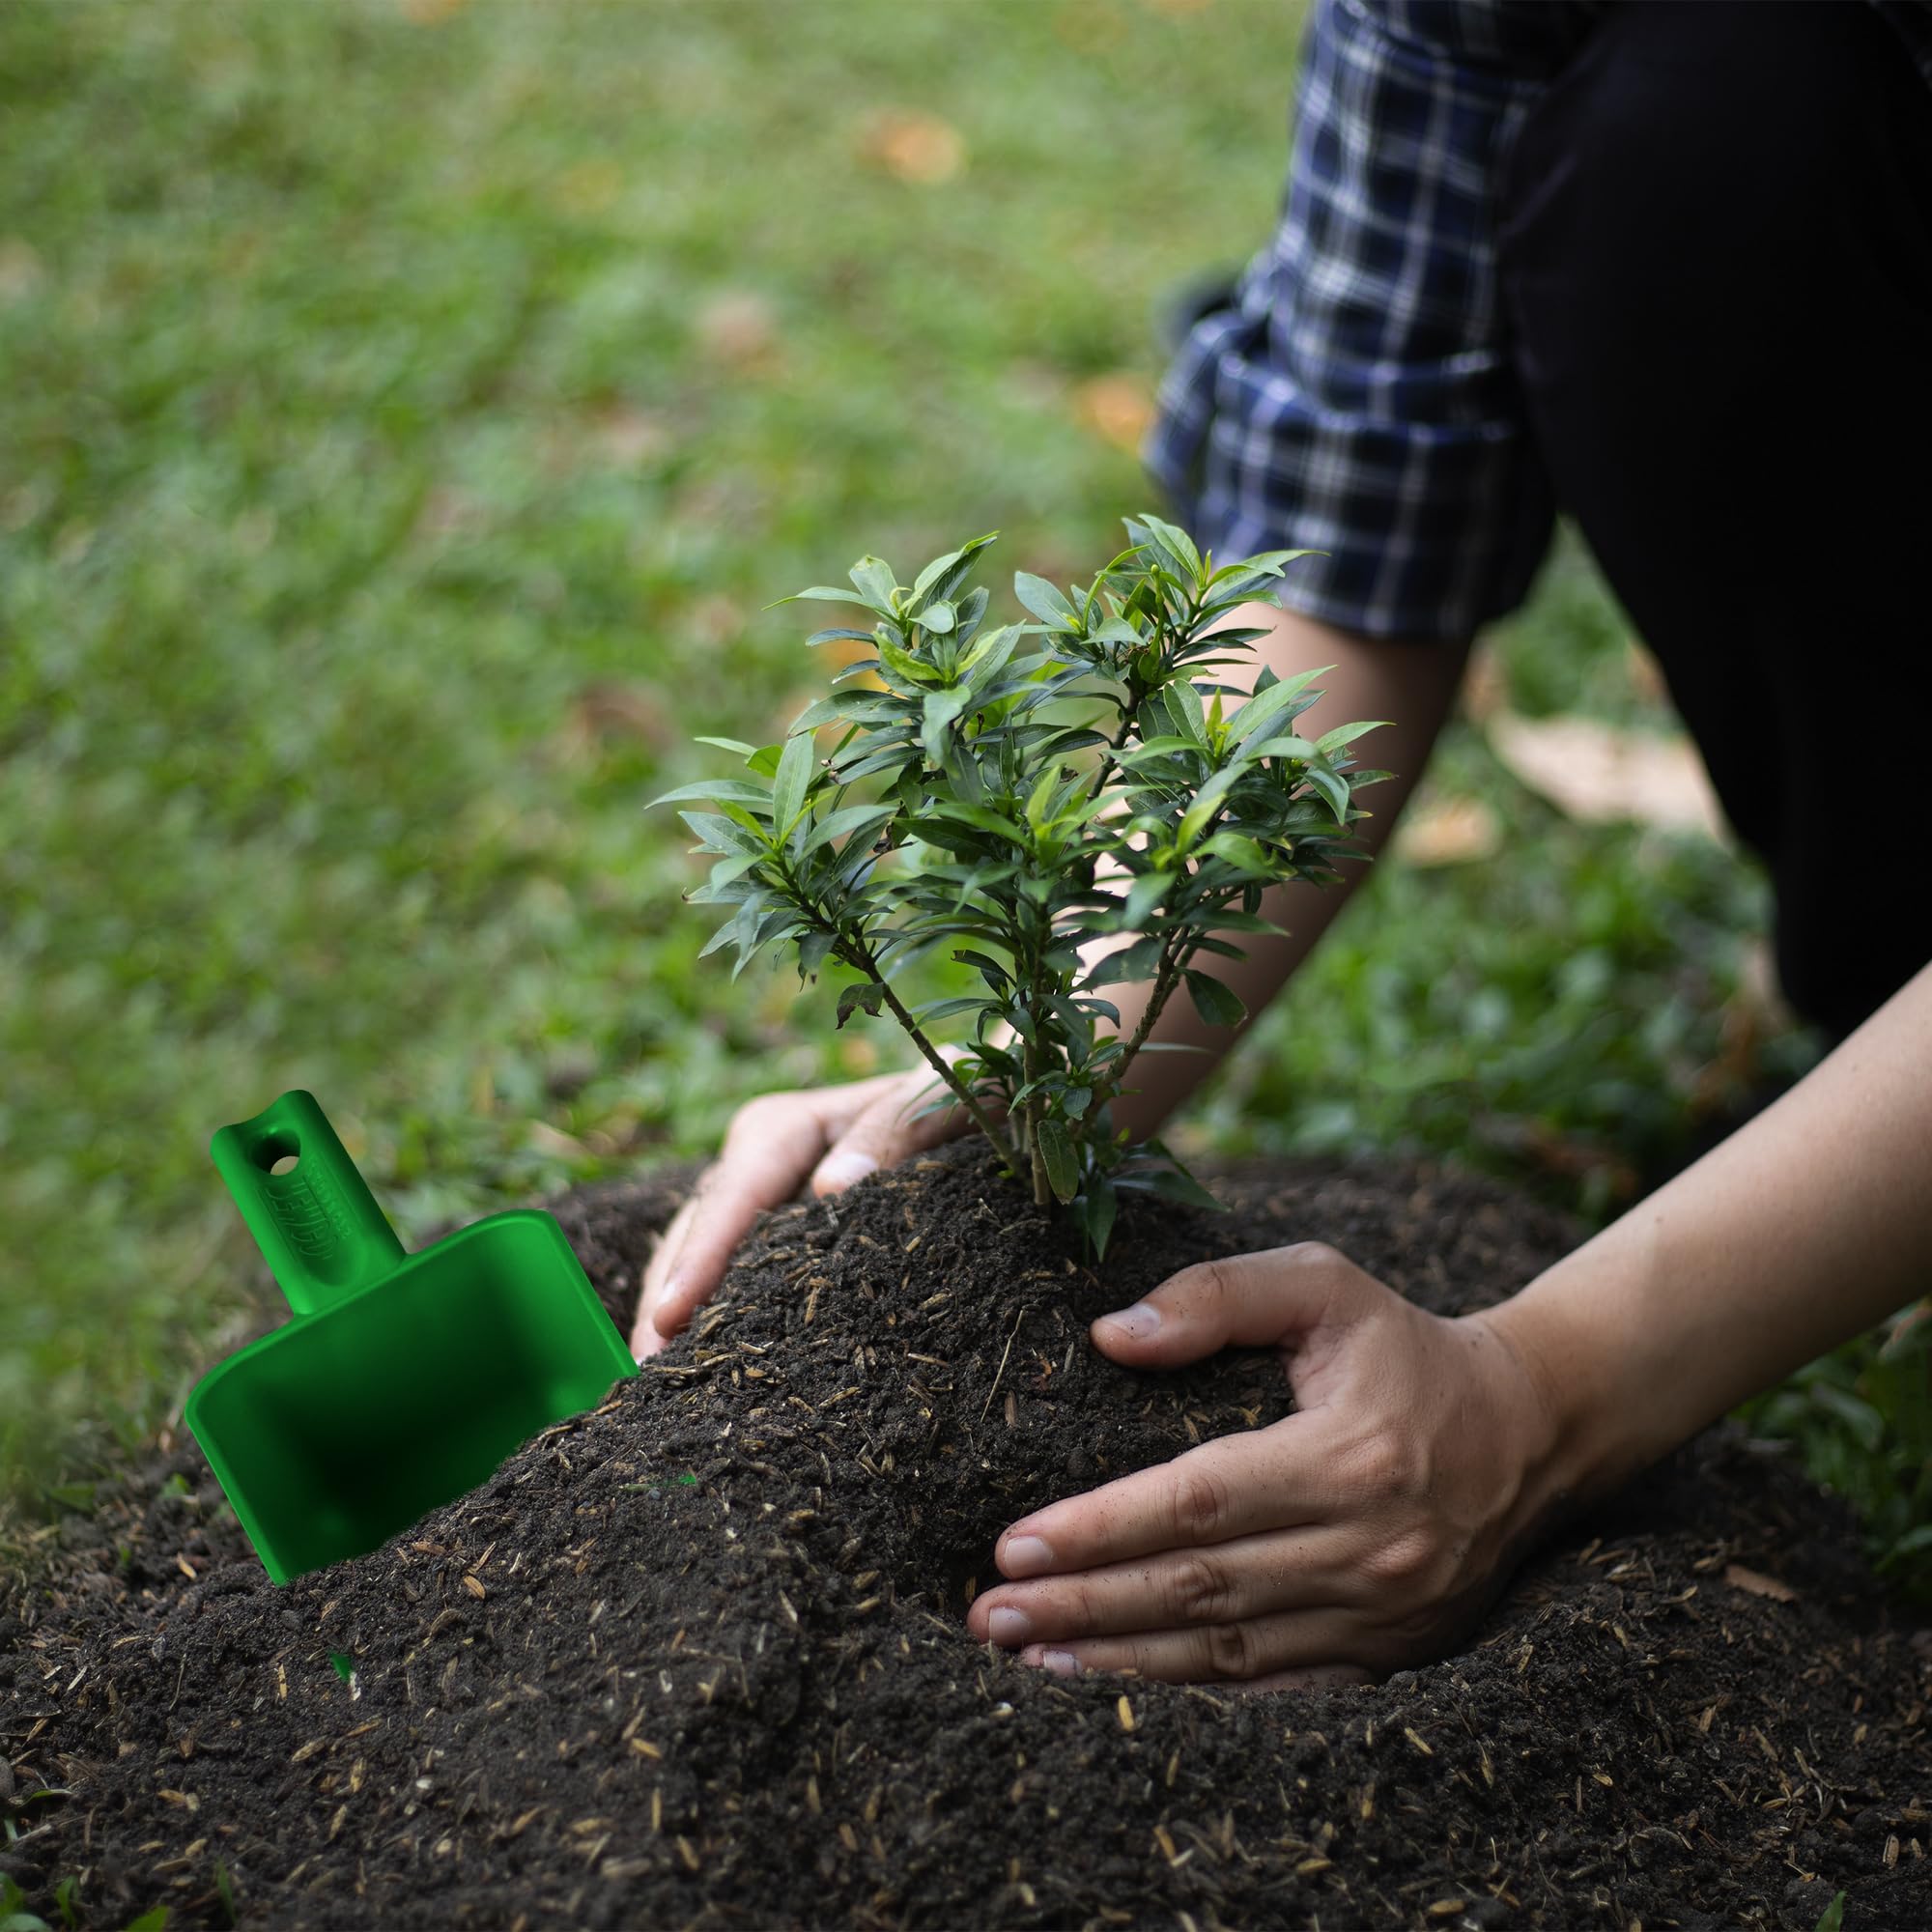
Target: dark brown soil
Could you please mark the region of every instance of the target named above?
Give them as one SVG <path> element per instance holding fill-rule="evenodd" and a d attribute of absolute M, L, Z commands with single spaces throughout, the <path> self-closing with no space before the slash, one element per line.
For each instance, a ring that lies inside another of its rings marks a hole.
<path fill-rule="evenodd" d="M 967 1144 L 764 1223 L 696 1328 L 597 1410 L 530 1443 L 484 1488 L 369 1558 L 271 1588 L 189 1443 L 61 1527 L 42 1575 L 0 1595 L 0 1799 L 11 1777 L 16 1836 L 0 1862 L 56 1923 L 53 1887 L 77 1873 L 81 1923 L 117 1926 L 157 1902 L 185 1923 L 298 1925 L 1151 1925 L 1808 1926 L 1842 1887 L 1849 1927 L 1932 1925 L 1932 1766 L 1920 1729 L 1929 1660 L 1889 1617 L 1841 1510 L 1731 1432 L 1713 1433 L 1535 1559 L 1464 1653 L 1372 1689 L 1275 1694 L 1041 1675 L 965 1638 L 959 1617 L 999 1529 L 1023 1510 L 1286 1410 L 1274 1361 L 1236 1354 L 1179 1377 L 1130 1375 L 1092 1351 L 1083 1325 L 1193 1259 L 1321 1236 L 1430 1307 L 1456 1311 L 1507 1293 L 1575 1238 L 1567 1225 L 1483 1183 L 1425 1170 L 1253 1172 L 1222 1182 L 1231 1215 L 1139 1210 L 1123 1220 L 1102 1285 Z M 649 1179 L 553 1204 L 619 1319 L 676 1189 Z"/>

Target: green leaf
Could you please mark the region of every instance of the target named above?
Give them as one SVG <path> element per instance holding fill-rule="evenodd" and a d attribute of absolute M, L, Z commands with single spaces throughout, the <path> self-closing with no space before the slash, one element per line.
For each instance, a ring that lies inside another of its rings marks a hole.
<path fill-rule="evenodd" d="M 882 1009 L 885 989 L 875 980 L 866 980 L 846 986 L 840 991 L 837 1005 L 836 1029 L 841 1030 L 854 1011 L 861 1009 L 875 1018 Z"/>
<path fill-rule="evenodd" d="M 1019 626 L 1003 626 L 980 638 L 961 665 L 961 674 L 977 692 L 983 694 L 1000 672 L 1007 668 L 1024 635 Z"/>
<path fill-rule="evenodd" d="M 1310 548 L 1261 553 L 1246 558 L 1235 560 L 1222 566 L 1213 573 L 1210 582 L 1218 585 L 1225 580 L 1251 573 L 1270 577 L 1279 577 L 1288 563 L 1312 554 L 1327 554 Z"/>
<path fill-rule="evenodd" d="M 1200 845 L 1200 855 L 1218 858 L 1236 867 L 1237 870 L 1258 878 L 1272 878 L 1284 868 L 1271 861 L 1264 850 L 1254 839 L 1234 832 L 1224 830 L 1214 834 Z"/>
<path fill-rule="evenodd" d="M 750 904 L 741 904 L 737 913 L 715 932 L 697 955 L 700 960 L 729 944 L 740 943 L 751 928 L 745 922 Z"/>
<path fill-rule="evenodd" d="M 1195 545 L 1183 530 L 1150 514 L 1143 513 L 1138 519 L 1127 520 L 1126 527 L 1130 537 L 1147 544 L 1170 562 L 1180 575 L 1191 578 L 1200 575 L 1201 557 Z"/>
<path fill-rule="evenodd" d="M 912 608 L 916 611 L 923 598 L 950 599 L 965 579 L 978 555 L 996 539 L 998 532 L 992 532 L 976 539 L 954 552 L 934 560 L 921 572 L 913 586 Z"/>
<path fill-rule="evenodd" d="M 814 647 L 830 641 L 845 641 L 871 642 L 874 635 L 869 631 L 835 627 L 821 630 L 812 634 L 805 640 L 808 647 Z"/>
<path fill-rule="evenodd" d="M 738 780 L 717 780 L 690 783 L 659 795 L 648 802 L 646 810 L 669 803 L 694 800 L 712 803 L 729 801 L 770 809 L 773 796 L 768 788 Z"/>
<path fill-rule="evenodd" d="M 786 904 L 770 905 L 758 912 L 756 918 L 749 923 L 739 936 L 739 954 L 734 962 L 731 977 L 734 981 L 769 940 L 786 932 L 796 932 L 801 923 L 795 911 Z M 753 910 L 749 904 L 741 912 L 741 921 Z"/>
<path fill-rule="evenodd" d="M 724 815 L 681 810 L 678 814 L 700 841 L 699 849 L 729 854 L 747 853 L 762 857 L 769 848 L 766 840 Z"/>
<path fill-rule="evenodd" d="M 1103 1175 L 1095 1174 L 1090 1178 L 1082 1194 L 1080 1204 L 1084 1232 L 1092 1244 L 1095 1261 L 1104 1260 L 1107 1243 L 1117 1215 L 1118 1197 L 1110 1180 Z"/>
<path fill-rule="evenodd" d="M 983 585 L 971 590 L 963 599 L 956 599 L 957 634 L 962 640 L 970 639 L 977 630 L 989 601 L 990 592 Z"/>
<path fill-rule="evenodd" d="M 860 835 L 864 842 L 869 842 L 869 834 L 895 817 L 898 810 L 896 805 L 862 805 L 844 807 L 829 814 L 814 825 L 802 849 L 808 855 L 849 834 Z"/>
<path fill-rule="evenodd" d="M 1185 755 L 1199 758 L 1200 749 L 1192 739 L 1172 734 L 1163 734 L 1147 739 L 1131 750 L 1118 755 L 1116 762 L 1129 768 L 1144 760 L 1166 756 Z"/>
<path fill-rule="evenodd" d="M 1291 678 L 1271 682 L 1265 689 L 1258 688 L 1242 706 L 1234 722 L 1236 732 L 1242 741 L 1250 740 L 1261 727 L 1302 695 L 1310 683 L 1333 666 L 1299 673 Z"/>
<path fill-rule="evenodd" d="M 1266 758 L 1278 758 L 1303 762 L 1320 755 L 1316 746 L 1304 738 L 1293 734 L 1243 744 L 1240 751 L 1240 761 L 1246 765 Z"/>
<path fill-rule="evenodd" d="M 799 945 L 797 961 L 801 981 L 814 978 L 837 941 L 834 933 L 821 929 L 808 933 Z"/>
<path fill-rule="evenodd" d="M 1813 1932 L 1842 1932 L 1846 1895 L 1841 1889 L 1833 1897 L 1825 1909 L 1817 1922 Z"/>
<path fill-rule="evenodd" d="M 755 756 L 757 748 L 737 739 L 703 735 L 696 736 L 693 742 L 724 750 L 749 757 Z"/>
<path fill-rule="evenodd" d="M 853 566 L 849 573 L 850 579 L 861 594 L 861 600 L 883 615 L 890 616 L 893 612 L 893 596 L 896 585 L 894 571 L 882 559 L 868 554 Z"/>
<path fill-rule="evenodd" d="M 1039 1121 L 1036 1127 L 1036 1138 L 1047 1174 L 1049 1183 L 1057 1199 L 1064 1204 L 1071 1201 L 1079 1186 L 1079 1166 L 1073 1148 L 1065 1128 L 1058 1121 L 1048 1117 Z"/>
<path fill-rule="evenodd" d="M 1026 843 L 1024 832 L 1016 825 L 989 808 L 972 805 L 954 800 L 937 799 L 927 806 L 927 814 L 957 822 L 1022 846 Z"/>
<path fill-rule="evenodd" d="M 1139 1167 L 1116 1177 L 1116 1186 L 1151 1192 L 1162 1198 L 1196 1207 L 1221 1211 L 1225 1206 L 1189 1175 L 1158 1140 L 1151 1138 L 1144 1145 L 1144 1151 L 1156 1157 L 1161 1164 Z"/>
<path fill-rule="evenodd" d="M 912 1009 L 914 1018 L 923 1027 L 951 1018 L 964 1011 L 985 1011 L 991 1004 L 985 995 L 961 995 L 925 1003 Z"/>
<path fill-rule="evenodd" d="M 11 1874 L 0 1873 L 0 1932 L 51 1932 L 46 1921 L 26 1909 L 24 1893 Z"/>
<path fill-rule="evenodd" d="M 1369 721 L 1341 725 L 1325 733 L 1317 741 L 1320 752 L 1325 755 L 1330 755 L 1373 730 L 1385 727 L 1389 721 Z"/>
<path fill-rule="evenodd" d="M 1208 974 L 1189 968 L 1184 975 L 1187 987 L 1197 1011 L 1208 1024 L 1220 1027 L 1236 1027 L 1246 1015 L 1246 1008 L 1236 993 L 1223 981 Z"/>
<path fill-rule="evenodd" d="M 719 890 L 734 882 L 763 861 L 764 854 L 748 853 L 721 859 L 712 868 L 702 890 L 707 899 L 713 898 Z"/>
<path fill-rule="evenodd" d="M 976 967 L 987 980 L 1005 994 L 1011 986 L 1012 980 L 1009 969 L 999 961 L 984 952 L 970 949 L 955 950 L 951 956 L 954 961 Z"/>
<path fill-rule="evenodd" d="M 790 831 L 804 808 L 815 759 L 814 740 L 810 731 L 788 738 L 781 754 L 770 801 L 775 834 L 781 838 Z"/>
<path fill-rule="evenodd" d="M 852 591 L 833 586 L 820 585 L 811 587 L 777 600 L 764 608 L 770 610 L 796 601 L 820 601 L 850 605 L 864 604 L 866 600 Z"/>
<path fill-rule="evenodd" d="M 1932 1550 L 1932 1522 L 1926 1522 L 1910 1529 L 1889 1548 L 1881 1563 L 1883 1569 L 1900 1560 Z"/>
<path fill-rule="evenodd" d="M 1174 881 L 1172 873 L 1147 872 L 1137 876 L 1129 887 L 1122 917 L 1124 927 L 1134 931 L 1143 928 L 1165 897 Z"/>
<path fill-rule="evenodd" d="M 1198 788 L 1192 802 L 1179 820 L 1176 834 L 1177 840 L 1181 848 L 1186 849 L 1205 828 L 1241 775 L 1239 768 L 1231 766 L 1216 773 Z"/>
<path fill-rule="evenodd" d="M 1876 1455 L 1887 1433 L 1886 1418 L 1876 1407 L 1852 1392 L 1823 1381 L 1812 1384 L 1808 1392 L 1812 1404 L 1833 1416 L 1849 1430 L 1868 1455 Z"/>
<path fill-rule="evenodd" d="M 1163 689 L 1167 709 L 1175 724 L 1204 750 L 1207 744 L 1204 711 L 1199 694 L 1189 678 L 1179 677 Z"/>
<path fill-rule="evenodd" d="M 1052 798 L 1061 781 L 1057 767 L 1050 766 L 1041 773 L 1027 801 L 1025 809 L 1026 821 L 1037 834 L 1045 823 L 1050 815 Z"/>
<path fill-rule="evenodd" d="M 1151 980 L 1156 971 L 1162 948 L 1162 940 L 1159 934 L 1150 934 L 1097 960 L 1080 983 L 1083 989 L 1112 984 L 1140 982 Z"/>
<path fill-rule="evenodd" d="M 836 696 L 817 699 L 804 709 L 793 721 L 789 728 L 790 735 L 815 731 L 825 724 L 855 718 L 868 709 L 855 693 L 849 697 Z"/>
<path fill-rule="evenodd" d="M 1349 821 L 1349 786 L 1342 777 L 1330 770 L 1319 765 L 1311 765 L 1307 773 L 1307 780 L 1332 810 L 1338 825 L 1346 827 Z"/>
<path fill-rule="evenodd" d="M 969 687 L 962 685 L 928 694 L 923 702 L 922 742 L 928 757 L 935 764 L 943 765 L 946 761 L 948 732 L 953 723 L 972 701 L 973 695 Z"/>
<path fill-rule="evenodd" d="M 956 618 L 954 608 L 950 602 L 942 599 L 926 605 L 921 611 L 917 620 L 922 626 L 930 632 L 943 635 L 950 633 L 954 629 Z"/>
<path fill-rule="evenodd" d="M 880 751 L 838 768 L 838 778 L 841 783 L 847 783 L 874 773 L 907 765 L 914 760 L 915 753 L 910 741 L 898 741 Z"/>
<path fill-rule="evenodd" d="M 934 681 L 935 673 L 932 667 L 919 659 L 886 635 L 882 627 L 876 640 L 883 666 L 905 683 L 918 688 L 929 687 Z"/>
<path fill-rule="evenodd" d="M 1059 588 L 1043 578 L 1023 571 L 1014 573 L 1013 584 L 1015 596 L 1027 611 L 1054 629 L 1078 629 L 1079 614 Z"/>
<path fill-rule="evenodd" d="M 170 1908 L 165 1905 L 156 1905 L 128 1922 L 126 1932 L 164 1932 L 170 1920 Z"/>

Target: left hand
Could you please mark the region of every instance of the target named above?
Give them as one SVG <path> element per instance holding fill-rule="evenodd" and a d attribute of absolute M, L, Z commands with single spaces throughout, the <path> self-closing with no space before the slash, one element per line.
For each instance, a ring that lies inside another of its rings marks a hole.
<path fill-rule="evenodd" d="M 1329 1247 L 1311 1242 L 1191 1266 L 1171 1277 L 1145 1301 L 1093 1324 L 1094 1344 L 1114 1360 L 1139 1368 L 1179 1367 L 1233 1344 L 1279 1348 L 1297 1412 L 1266 1428 L 1218 1439 L 1012 1523 L 994 1552 L 1006 1580 L 973 1602 L 968 1630 L 1058 1672 L 1128 1670 L 1169 1681 L 1235 1681 L 1259 1690 L 1368 1678 L 1440 1656 L 1472 1630 L 1552 1502 L 1553 1407 L 1523 1360 L 1483 1313 L 1451 1320 L 1419 1310 Z"/>

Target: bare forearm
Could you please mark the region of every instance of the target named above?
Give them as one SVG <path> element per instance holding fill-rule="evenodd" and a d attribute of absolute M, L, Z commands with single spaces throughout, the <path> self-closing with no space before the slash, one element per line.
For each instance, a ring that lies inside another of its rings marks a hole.
<path fill-rule="evenodd" d="M 1340 724 L 1365 719 L 1393 720 L 1357 747 L 1363 763 L 1397 774 L 1362 795 L 1373 815 L 1358 830 L 1359 842 L 1372 854 L 1382 846 L 1427 760 L 1460 681 L 1467 646 L 1367 640 L 1273 606 L 1256 604 L 1236 611 L 1230 623 L 1270 628 L 1248 663 L 1220 674 L 1225 682 L 1250 686 L 1264 665 L 1284 678 L 1315 667 L 1333 666 L 1319 681 L 1324 695 L 1297 727 L 1312 737 Z M 1169 1001 L 1150 1037 L 1152 1041 L 1207 1048 L 1205 1052 L 1151 1054 L 1136 1058 L 1127 1093 L 1115 1104 L 1115 1118 L 1139 1139 L 1151 1134 L 1195 1090 L 1300 964 L 1360 881 L 1367 866 L 1357 861 L 1344 867 L 1345 883 L 1333 889 L 1298 884 L 1272 889 L 1263 899 L 1262 915 L 1287 929 L 1286 935 L 1226 934 L 1248 952 L 1240 961 L 1205 955 L 1196 963 L 1232 986 L 1248 1009 L 1249 1019 L 1235 1030 L 1206 1027 L 1183 995 Z M 1122 1033 L 1133 1034 L 1151 989 L 1122 984 L 1106 990 L 1121 1009 Z"/>
<path fill-rule="evenodd" d="M 1557 1439 L 1548 1473 L 1549 1491 L 1587 1494 L 1612 1486 L 1732 1406 L 1932 1288 L 1932 967 L 1926 968 L 1775 1106 L 1524 1290 L 1489 1319 L 1528 1363 L 1550 1406 Z"/>

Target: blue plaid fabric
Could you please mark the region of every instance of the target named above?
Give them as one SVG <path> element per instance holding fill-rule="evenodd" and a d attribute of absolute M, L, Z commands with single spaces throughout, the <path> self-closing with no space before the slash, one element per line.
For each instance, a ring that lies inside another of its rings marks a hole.
<path fill-rule="evenodd" d="M 1554 509 L 1523 418 L 1499 303 L 1495 242 L 1498 169 L 1518 121 L 1600 14 L 1604 0 L 1316 0 L 1297 85 L 1290 180 L 1277 234 L 1243 272 L 1232 301 L 1196 322 L 1167 376 L 1144 457 L 1179 516 L 1203 545 L 1230 557 L 1277 547 L 1321 549 L 1284 579 L 1283 603 L 1355 633 L 1418 640 L 1462 638 L 1520 604 L 1548 547 Z M 1877 2 L 1932 79 L 1932 14 L 1914 4 Z"/>

